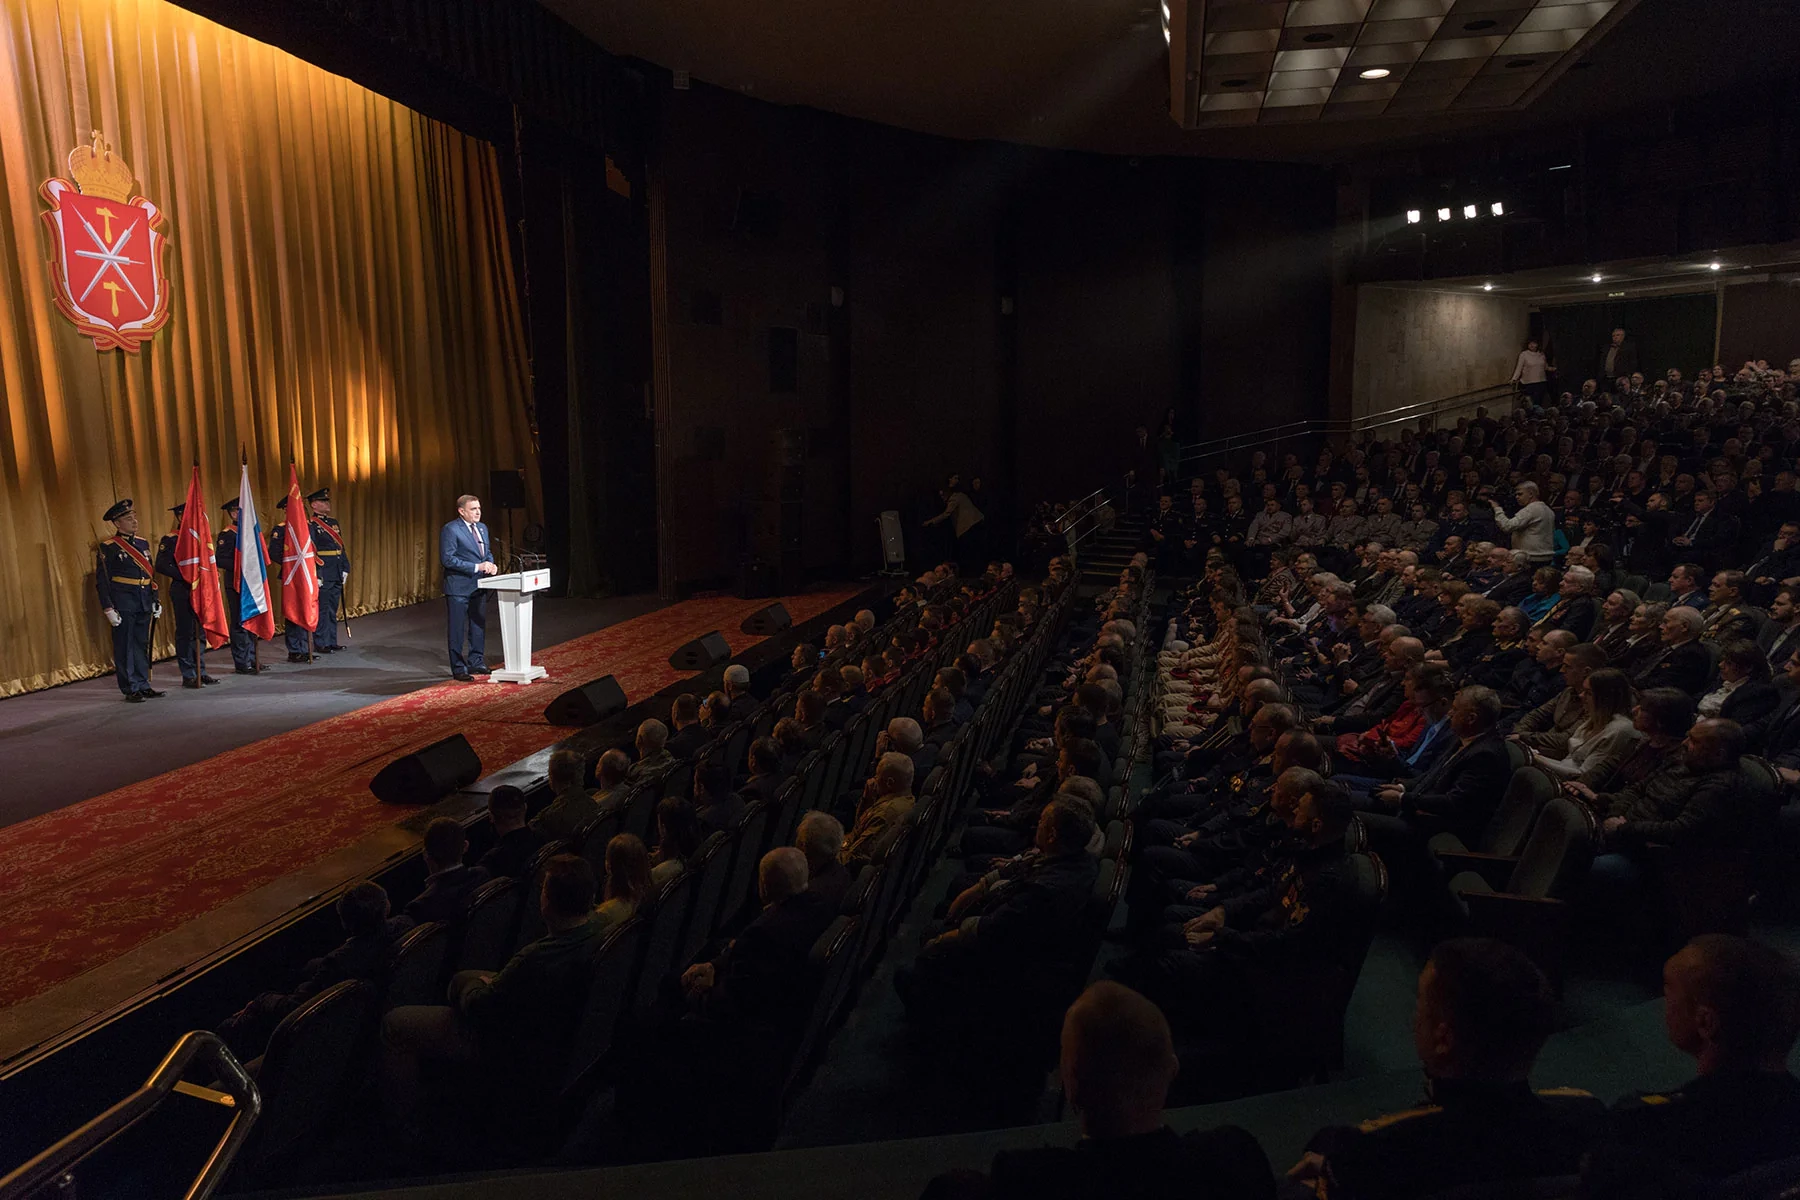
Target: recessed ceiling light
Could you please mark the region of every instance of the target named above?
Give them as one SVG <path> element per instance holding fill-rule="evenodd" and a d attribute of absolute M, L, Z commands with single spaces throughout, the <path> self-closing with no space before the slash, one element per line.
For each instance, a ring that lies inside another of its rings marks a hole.
<path fill-rule="evenodd" d="M 1558 171 L 1572 169 L 1572 164 L 1566 164 L 1561 164 L 1547 168 L 1550 171 Z"/>
<path fill-rule="evenodd" d="M 1491 292 L 1494 288 L 1494 285 L 1490 282 L 1484 282 L 1482 286 L 1482 290 Z"/>
<path fill-rule="evenodd" d="M 1310 44 L 1317 44 L 1335 41 L 1336 34 L 1324 31 L 1303 35 L 1302 42 Z"/>
<path fill-rule="evenodd" d="M 1478 19 L 1465 22 L 1462 27 L 1466 32 L 1478 32 L 1493 28 L 1499 23 L 1495 19 Z"/>
<path fill-rule="evenodd" d="M 1439 222 L 1446 222 L 1450 220 L 1452 216 L 1452 210 L 1447 207 L 1441 207 L 1436 210 Z"/>
<path fill-rule="evenodd" d="M 1382 67 L 1375 67 L 1364 70 L 1360 72 L 1360 78 L 1366 80 L 1377 80 L 1387 78 L 1391 73 L 1390 69 Z"/>
<path fill-rule="evenodd" d="M 1417 224 L 1421 222 L 1422 218 L 1422 214 L 1420 210 L 1412 209 L 1407 209 L 1405 215 L 1405 219 L 1408 224 Z"/>
<path fill-rule="evenodd" d="M 1463 215 L 1465 219 L 1476 219 L 1478 215 L 1478 206 L 1471 204 L 1463 206 Z"/>
<path fill-rule="evenodd" d="M 1512 69 L 1525 68 L 1537 65 L 1537 60 L 1533 58 L 1516 58 L 1506 62 L 1505 66 Z"/>
<path fill-rule="evenodd" d="M 1709 263 L 1709 270 L 1714 271 L 1720 271 L 1722 268 L 1722 264 L 1718 261 L 1713 261 Z"/>
<path fill-rule="evenodd" d="M 1504 215 L 1504 203 L 1496 201 L 1490 205 L 1490 211 L 1492 216 L 1499 217 Z"/>
<path fill-rule="evenodd" d="M 1601 273 L 1595 272 L 1591 277 L 1591 281 L 1595 283 L 1601 282 L 1603 277 Z"/>
<path fill-rule="evenodd" d="M 1235 88 L 1247 86 L 1251 80 L 1243 78 L 1230 78 L 1222 81 L 1222 86 L 1228 88 Z"/>

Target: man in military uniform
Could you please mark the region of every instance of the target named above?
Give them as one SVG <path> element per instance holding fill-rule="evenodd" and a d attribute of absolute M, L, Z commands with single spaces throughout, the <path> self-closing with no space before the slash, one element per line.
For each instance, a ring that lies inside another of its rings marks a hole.
<path fill-rule="evenodd" d="M 319 620 L 312 639 L 314 652 L 327 654 L 339 650 L 338 625 L 344 588 L 350 572 L 350 560 L 343 534 L 337 520 L 332 515 L 330 488 L 320 488 L 307 496 L 310 512 L 311 534 L 315 551 L 319 558 Z M 290 628 L 290 650 L 292 646 L 292 632 Z"/>
<path fill-rule="evenodd" d="M 1726 570 L 1716 573 L 1712 580 L 1709 591 L 1710 602 L 1702 612 L 1703 624 L 1702 640 L 1720 644 L 1740 640 L 1755 641 L 1764 623 L 1762 611 L 1750 605 L 1743 595 L 1747 580 L 1743 571 Z"/>
<path fill-rule="evenodd" d="M 161 538 L 155 563 L 156 572 L 170 578 L 170 594 L 175 616 L 175 642 L 177 663 L 181 673 L 183 688 L 196 689 L 219 681 L 206 673 L 204 660 L 205 646 L 204 635 L 192 605 L 191 586 L 182 576 L 177 559 L 179 525 L 186 507 L 182 502 L 171 509 L 178 527 Z"/>
<path fill-rule="evenodd" d="M 102 518 L 114 524 L 115 536 L 105 539 L 96 550 L 96 586 L 99 603 L 113 630 L 113 653 L 116 677 L 126 701 L 137 703 L 164 695 L 149 686 L 150 643 L 153 620 L 161 611 L 148 542 L 137 536 L 140 520 L 129 498 L 110 506 Z"/>
<path fill-rule="evenodd" d="M 238 560 L 240 501 L 234 497 L 220 506 L 228 522 L 217 535 L 215 555 L 218 564 L 230 636 L 231 651 L 236 673 L 246 675 L 261 673 L 257 661 L 257 639 L 243 627 L 241 617 Z"/>
<path fill-rule="evenodd" d="M 1607 1143 L 1594 1151 L 1588 1174 L 1594 1196 L 1705 1194 L 1716 1183 L 1763 1164 L 1800 1157 L 1800 1084 L 1786 1064 L 1800 1031 L 1800 971 L 1789 957 L 1772 947 L 1740 937 L 1713 934 L 1696 937 L 1664 966 L 1665 1022 L 1672 1044 L 1695 1059 L 1699 1076 L 1677 1090 L 1625 1098 L 1615 1108 Z"/>
<path fill-rule="evenodd" d="M 1329 1127 L 1315 1134 L 1289 1178 L 1307 1186 L 1322 1200 L 1410 1200 L 1470 1185 L 1574 1174 L 1605 1113 L 1600 1100 L 1575 1088 L 1533 1092 L 1527 1076 L 1554 1023 L 1554 1001 L 1544 975 L 1520 950 L 1493 939 L 1463 938 L 1440 942 L 1420 976 L 1414 1028 L 1415 1045 L 1427 1078 L 1427 1101 L 1419 1107 L 1371 1119 L 1355 1127 Z"/>

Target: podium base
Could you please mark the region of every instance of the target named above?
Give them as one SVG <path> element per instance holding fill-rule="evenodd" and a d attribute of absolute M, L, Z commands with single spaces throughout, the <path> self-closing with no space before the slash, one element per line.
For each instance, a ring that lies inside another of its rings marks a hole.
<path fill-rule="evenodd" d="M 547 670 L 541 666 L 535 665 L 521 670 L 511 670 L 503 669 L 490 672 L 489 679 L 494 682 L 526 684 L 547 676 Z"/>

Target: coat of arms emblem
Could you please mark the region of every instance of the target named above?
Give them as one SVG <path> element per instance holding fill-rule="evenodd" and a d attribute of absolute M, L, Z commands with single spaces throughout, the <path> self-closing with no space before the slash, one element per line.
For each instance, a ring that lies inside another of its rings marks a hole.
<path fill-rule="evenodd" d="M 133 353 L 168 320 L 168 284 L 163 261 L 167 243 L 159 228 L 164 216 L 154 203 L 133 192 L 134 174 L 95 131 L 91 145 L 77 147 L 68 157 L 68 179 L 53 178 L 44 183 L 40 192 L 52 208 L 41 214 L 52 235 L 51 271 L 55 306 L 101 350 L 116 348 Z"/>

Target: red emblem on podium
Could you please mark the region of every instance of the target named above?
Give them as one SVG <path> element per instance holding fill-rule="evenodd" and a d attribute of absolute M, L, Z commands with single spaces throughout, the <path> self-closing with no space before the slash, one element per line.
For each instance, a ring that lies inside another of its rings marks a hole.
<path fill-rule="evenodd" d="M 159 228 L 164 216 L 154 203 L 133 192 L 134 176 L 128 166 L 94 132 L 92 145 L 77 147 L 68 157 L 69 180 L 54 177 L 43 184 L 41 194 L 52 207 L 41 215 L 52 234 L 51 270 L 55 305 L 100 350 L 117 348 L 134 354 L 168 319 L 168 285 L 163 261 L 167 243 Z"/>

